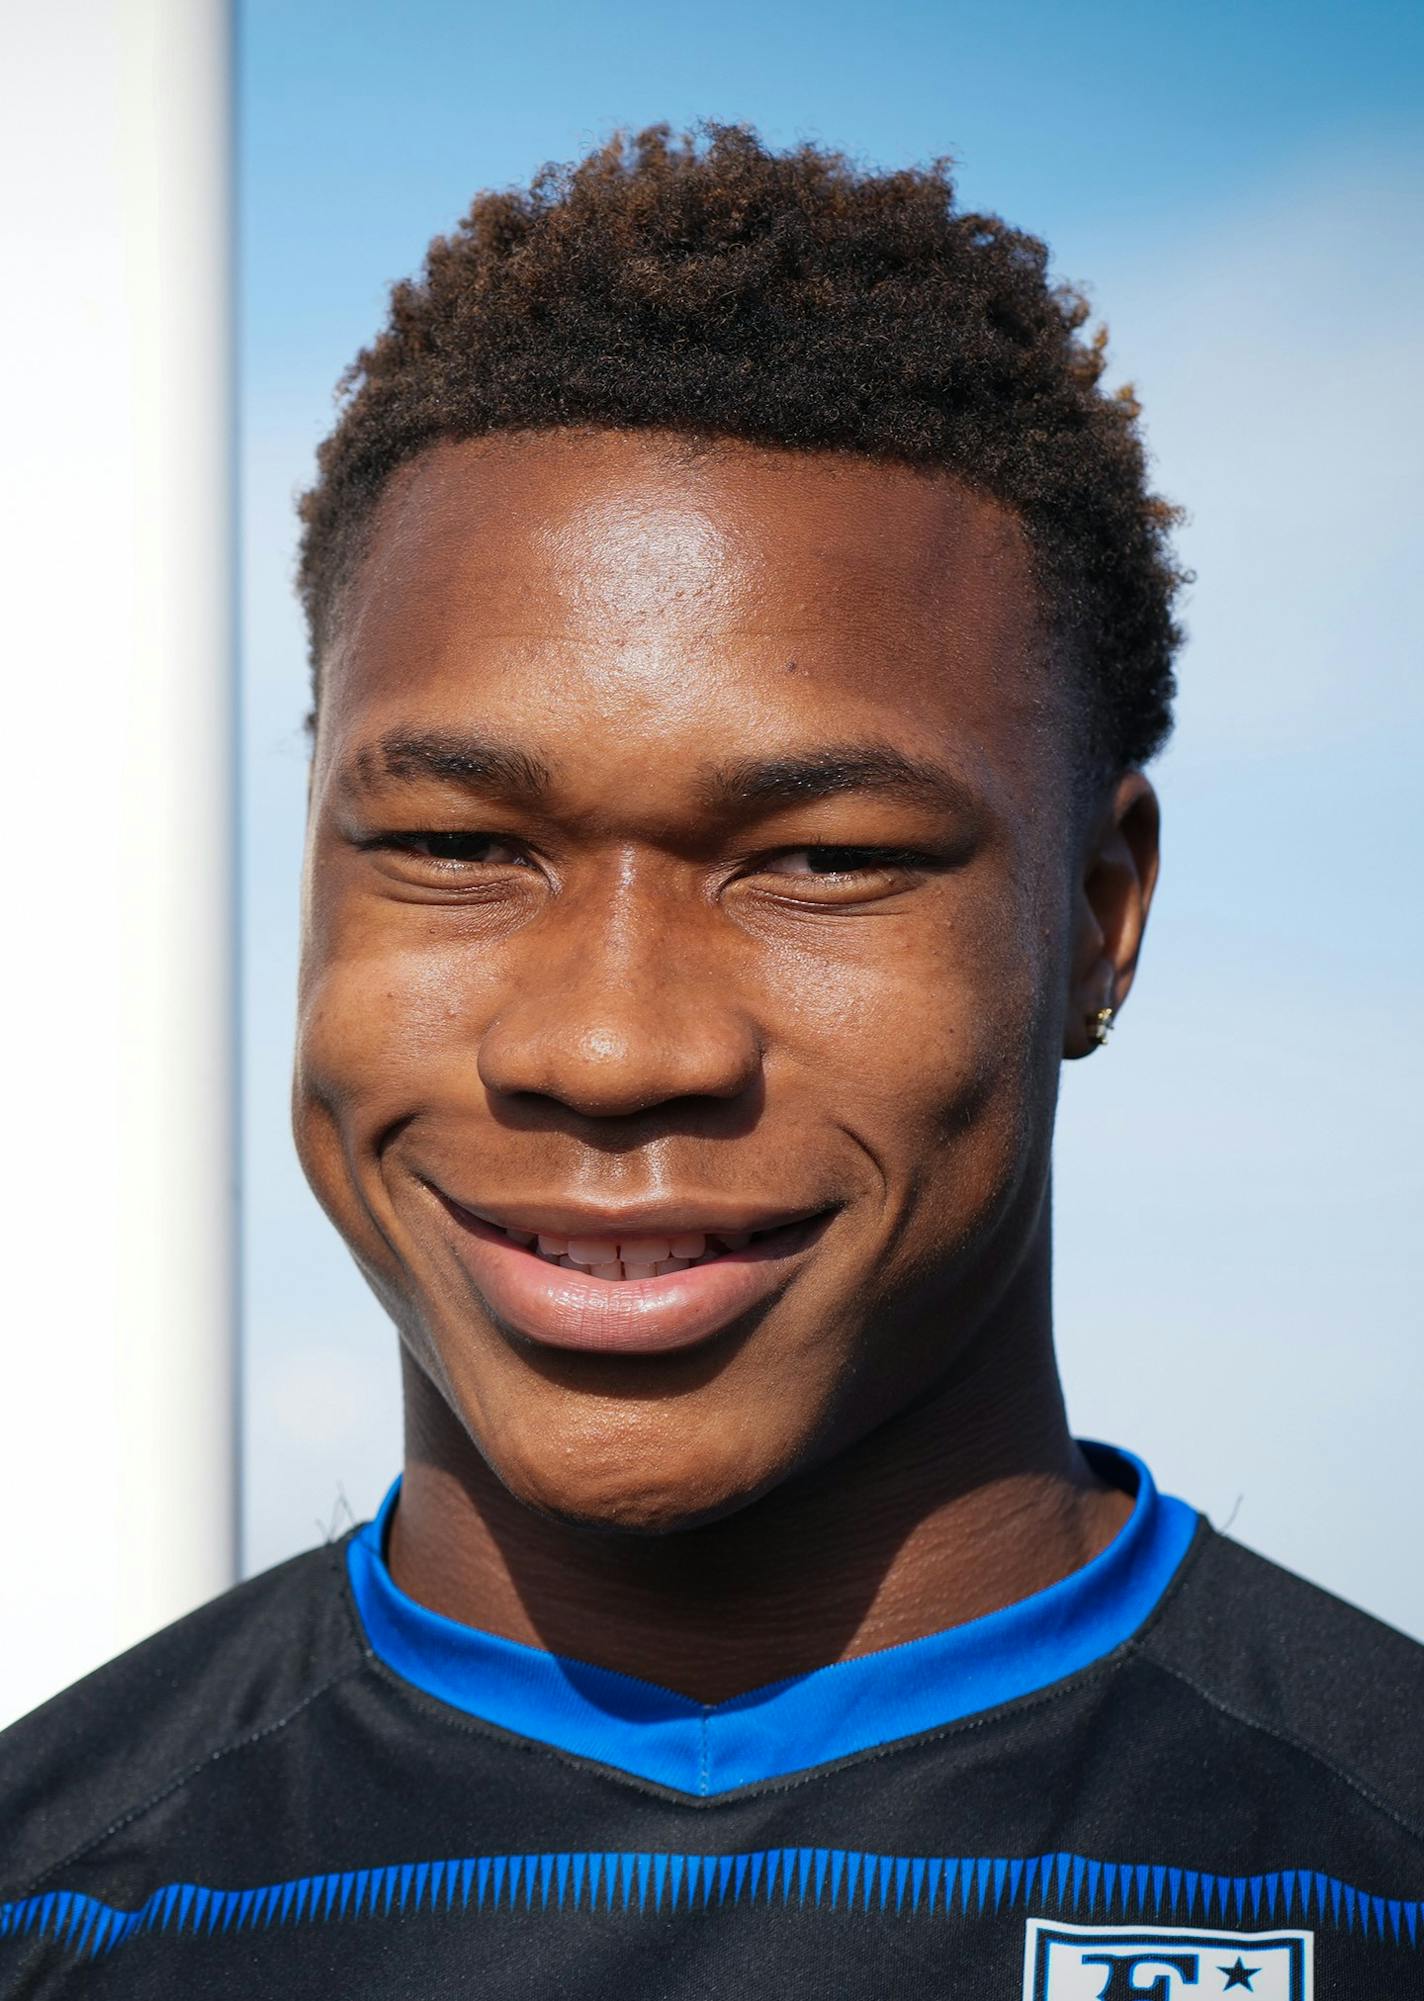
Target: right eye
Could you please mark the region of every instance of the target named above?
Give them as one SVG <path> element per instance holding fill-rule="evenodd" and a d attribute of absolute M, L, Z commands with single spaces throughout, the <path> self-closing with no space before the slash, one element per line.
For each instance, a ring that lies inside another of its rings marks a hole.
<path fill-rule="evenodd" d="M 361 843 L 364 849 L 392 851 L 435 862 L 450 870 L 487 867 L 526 867 L 530 865 L 528 857 L 518 845 L 506 838 L 489 833 L 439 830 L 384 833 Z"/>

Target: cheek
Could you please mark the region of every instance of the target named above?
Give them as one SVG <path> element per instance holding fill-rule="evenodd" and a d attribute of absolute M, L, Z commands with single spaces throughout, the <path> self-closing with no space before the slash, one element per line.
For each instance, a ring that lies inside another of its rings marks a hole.
<path fill-rule="evenodd" d="M 988 1109 L 1006 1113 L 1030 1095 L 1038 1064 L 1043 977 L 1041 929 L 1015 899 L 964 899 L 962 904 L 948 902 L 938 921 L 927 925 L 921 916 L 866 919 L 854 953 L 839 952 L 834 962 L 783 952 L 774 989 L 780 1048 L 841 1123 L 860 1127 L 879 1153 L 887 1148 L 907 1162 L 979 1127 Z"/>
<path fill-rule="evenodd" d="M 298 1022 L 298 1101 L 354 1127 L 347 1138 L 362 1149 L 378 1142 L 384 1123 L 422 1109 L 424 1096 L 438 1076 L 445 1091 L 456 1088 L 463 1067 L 474 1090 L 481 1019 L 481 973 L 488 965 L 477 949 L 439 950 L 420 942 L 394 946 L 388 938 L 328 926 L 326 938 L 315 942 L 304 962 Z"/>

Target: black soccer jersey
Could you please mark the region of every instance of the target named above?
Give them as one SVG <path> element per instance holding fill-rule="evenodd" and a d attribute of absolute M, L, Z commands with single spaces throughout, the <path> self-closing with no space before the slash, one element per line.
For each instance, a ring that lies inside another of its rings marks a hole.
<path fill-rule="evenodd" d="M 242 1586 L 80 1683 L 0 1738 L 0 1995 L 114 1997 L 579 1997 L 1010 2001 L 1421 2001 L 1424 1983 L 1424 1649 L 1229 1542 L 1121 1457 L 1110 1476 L 1137 1489 L 1131 1520 L 1098 1559 L 1042 1593 L 951 1631 L 765 1687 L 715 1706 L 453 1624 L 404 1597 L 383 1561 L 387 1506 L 376 1523 Z"/>

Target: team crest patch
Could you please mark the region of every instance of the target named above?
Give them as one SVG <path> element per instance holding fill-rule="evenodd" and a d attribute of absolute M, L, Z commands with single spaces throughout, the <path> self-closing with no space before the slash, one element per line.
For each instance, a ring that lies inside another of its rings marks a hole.
<path fill-rule="evenodd" d="M 1313 2001 L 1312 1933 L 1305 1931 L 1240 1932 L 1158 1927 L 1086 1927 L 1033 1919 L 1027 1925 L 1023 2001 Z"/>

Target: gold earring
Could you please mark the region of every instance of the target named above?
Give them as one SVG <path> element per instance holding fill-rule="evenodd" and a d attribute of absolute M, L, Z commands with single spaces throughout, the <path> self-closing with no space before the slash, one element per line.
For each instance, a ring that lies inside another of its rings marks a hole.
<path fill-rule="evenodd" d="M 1105 1005 L 1089 1018 L 1089 1029 L 1096 1047 L 1106 1046 L 1114 1023 L 1115 1009 L 1110 1005 Z"/>

